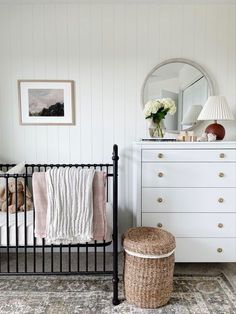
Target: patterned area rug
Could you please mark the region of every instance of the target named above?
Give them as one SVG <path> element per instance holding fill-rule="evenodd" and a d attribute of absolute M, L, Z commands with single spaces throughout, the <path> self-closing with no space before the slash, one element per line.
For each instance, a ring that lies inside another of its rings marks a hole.
<path fill-rule="evenodd" d="M 98 314 L 107 313 L 138 313 L 193 314 L 232 314 L 236 313 L 236 298 L 235 293 L 230 285 L 224 275 L 214 276 L 182 276 L 174 276 L 174 290 L 170 302 L 164 307 L 154 310 L 141 310 L 123 300 L 120 305 L 115 307 L 111 305 L 112 293 L 112 288 L 111 279 L 102 277 L 65 277 L 59 276 L 55 277 L 0 277 L 0 313 L 45 313 L 49 314 L 84 313 L 94 313 Z M 122 284 L 120 284 L 120 295 L 122 299 Z"/>

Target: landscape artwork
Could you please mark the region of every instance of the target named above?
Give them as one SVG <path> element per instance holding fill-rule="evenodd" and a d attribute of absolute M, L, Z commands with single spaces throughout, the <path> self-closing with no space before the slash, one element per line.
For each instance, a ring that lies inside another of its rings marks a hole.
<path fill-rule="evenodd" d="M 40 124 L 44 125 L 53 124 L 73 124 L 73 81 L 37 81 L 33 80 L 25 81 L 22 80 L 18 82 L 19 91 L 20 113 L 20 120 L 21 124 Z"/>
<path fill-rule="evenodd" d="M 29 89 L 28 91 L 29 103 L 29 115 L 32 116 L 64 116 L 64 93 L 63 89 Z"/>

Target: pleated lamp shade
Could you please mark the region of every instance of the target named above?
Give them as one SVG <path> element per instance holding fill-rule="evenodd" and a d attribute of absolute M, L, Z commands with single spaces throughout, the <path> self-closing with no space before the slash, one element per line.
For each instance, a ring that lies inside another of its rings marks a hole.
<path fill-rule="evenodd" d="M 234 120 L 234 117 L 232 113 L 224 96 L 210 96 L 204 106 L 199 116 L 198 115 L 198 120 Z"/>

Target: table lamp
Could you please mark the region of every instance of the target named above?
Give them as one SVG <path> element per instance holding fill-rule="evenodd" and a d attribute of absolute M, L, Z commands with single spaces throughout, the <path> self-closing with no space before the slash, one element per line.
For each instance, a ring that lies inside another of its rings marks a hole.
<path fill-rule="evenodd" d="M 198 120 L 214 120 L 214 123 L 209 125 L 204 132 L 209 133 L 216 135 L 216 140 L 221 140 L 224 138 L 225 134 L 225 129 L 222 125 L 217 123 L 217 120 L 234 120 L 234 117 L 232 113 L 224 96 L 210 96 L 207 101 L 198 117 Z"/>

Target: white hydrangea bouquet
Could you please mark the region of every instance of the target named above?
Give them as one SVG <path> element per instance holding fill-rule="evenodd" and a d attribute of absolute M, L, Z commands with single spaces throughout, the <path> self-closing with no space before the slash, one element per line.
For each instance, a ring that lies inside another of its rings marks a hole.
<path fill-rule="evenodd" d="M 149 119 L 150 124 L 155 127 L 149 128 L 151 137 L 163 137 L 162 122 L 162 121 L 168 113 L 172 115 L 174 115 L 176 111 L 176 107 L 175 103 L 172 99 L 168 98 L 164 98 L 160 99 L 154 99 L 147 102 L 145 106 L 143 111 L 144 113 L 145 119 Z"/>

